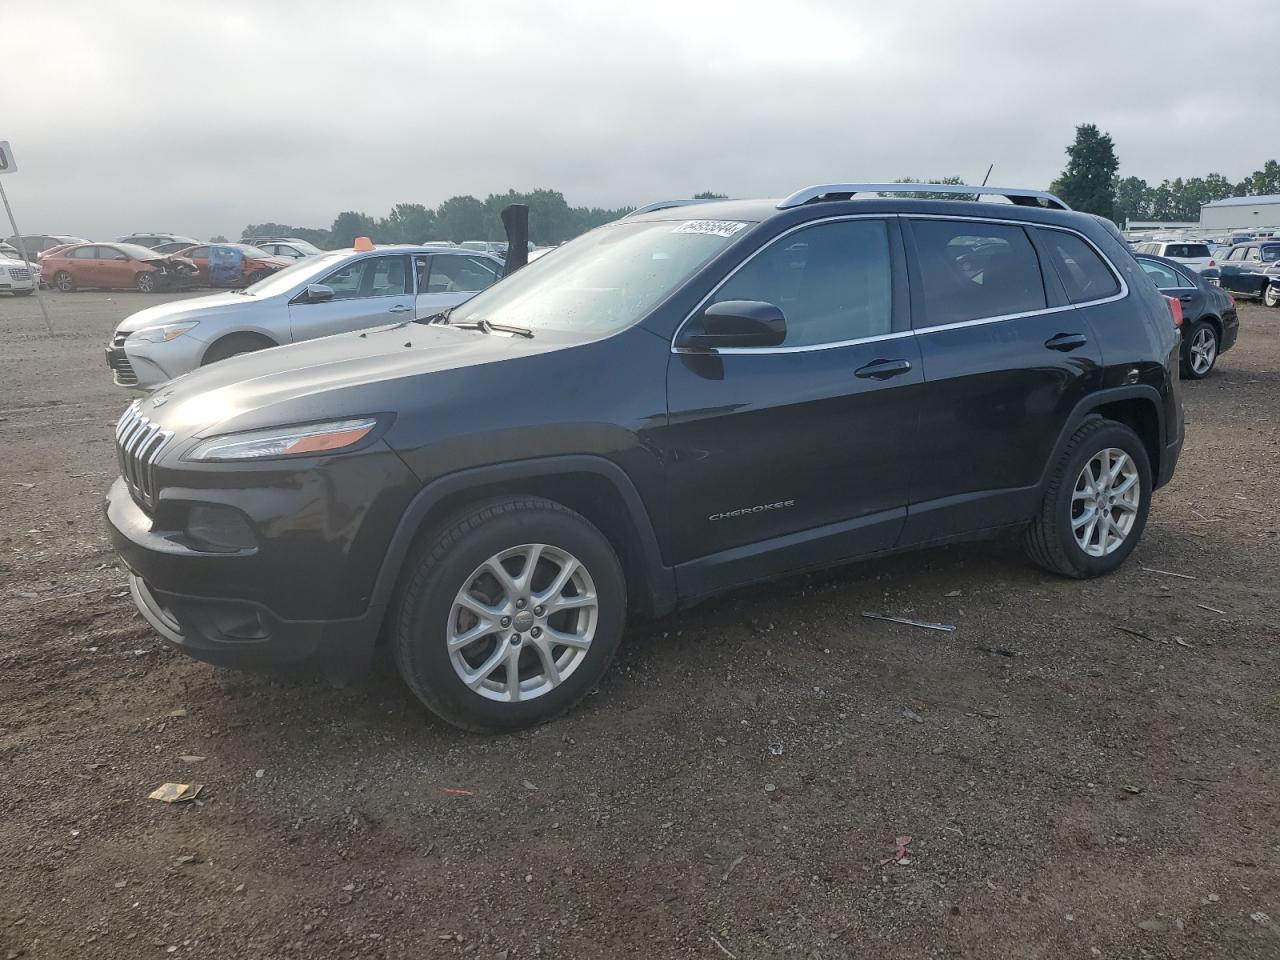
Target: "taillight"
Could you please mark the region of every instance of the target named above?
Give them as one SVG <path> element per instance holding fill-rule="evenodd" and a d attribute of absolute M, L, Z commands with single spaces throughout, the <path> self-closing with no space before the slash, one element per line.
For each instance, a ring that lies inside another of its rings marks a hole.
<path fill-rule="evenodd" d="M 1180 328 L 1183 322 L 1183 312 L 1181 303 L 1177 298 L 1165 297 L 1168 303 L 1174 326 Z"/>

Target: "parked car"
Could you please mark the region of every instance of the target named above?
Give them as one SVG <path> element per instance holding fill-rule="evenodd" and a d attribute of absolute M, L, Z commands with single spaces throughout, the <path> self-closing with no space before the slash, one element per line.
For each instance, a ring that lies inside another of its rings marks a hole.
<path fill-rule="evenodd" d="M 1174 260 L 1198 271 L 1218 266 L 1209 244 L 1203 241 L 1187 240 L 1160 240 L 1142 243 L 1137 245 L 1134 252 L 1159 256 Z"/>
<path fill-rule="evenodd" d="M 36 272 L 32 265 L 18 257 L 7 256 L 0 251 L 0 293 L 7 293 L 17 296 L 28 296 L 34 292 L 38 281 Z"/>
<path fill-rule="evenodd" d="M 318 256 L 324 252 L 313 244 L 297 238 L 246 238 L 242 242 L 259 248 L 272 255 L 291 260 L 297 260 L 312 256 Z"/>
<path fill-rule="evenodd" d="M 133 314 L 118 326 L 107 349 L 107 358 L 118 386 L 148 390 L 201 366 L 239 354 L 279 345 L 434 314 L 460 303 L 502 277 L 502 263 L 496 258 L 464 251 L 408 247 L 385 250 L 332 252 L 302 260 L 236 293 L 222 293 L 160 305 Z"/>
<path fill-rule="evenodd" d="M 1135 258 L 1165 296 L 1178 299 L 1183 312 L 1182 337 L 1182 375 L 1189 379 L 1203 379 L 1212 371 L 1220 354 L 1230 349 L 1236 341 L 1239 327 L 1238 315 L 1233 297 L 1202 275 L 1171 259 L 1140 253 Z"/>
<path fill-rule="evenodd" d="M 199 244 L 177 251 L 175 255 L 191 260 L 196 266 L 200 282 L 206 285 L 218 287 L 241 288 L 257 282 L 290 265 L 292 261 L 272 255 L 246 244 Z"/>
<path fill-rule="evenodd" d="M 1264 292 L 1263 301 L 1267 307 L 1280 307 L 1280 275 L 1274 275 L 1269 277 L 1267 286 Z"/>
<path fill-rule="evenodd" d="M 73 245 L 45 254 L 40 261 L 40 269 L 45 280 L 62 292 L 86 288 L 113 289 L 136 289 L 145 293 L 190 287 L 196 279 L 196 265 L 180 258 L 158 254 L 149 248 L 127 243 L 86 243 Z"/>
<path fill-rule="evenodd" d="M 465 241 L 459 244 L 462 249 L 485 252 L 498 257 L 505 259 L 508 248 L 508 244 L 504 242 L 478 241 Z"/>
<path fill-rule="evenodd" d="M 75 243 L 88 243 L 86 239 L 63 235 L 27 235 L 22 237 L 11 237 L 7 242 L 12 248 L 20 253 L 25 251 L 27 261 L 33 264 L 37 262 L 40 254 L 50 249 Z"/>
<path fill-rule="evenodd" d="M 1114 227 L 1036 191 L 910 184 L 910 192 L 1007 193 L 1015 204 L 879 197 L 886 185 L 832 184 L 804 189 L 783 200 L 651 206 L 580 237 L 435 319 L 310 341 L 205 367 L 130 406 L 116 429 L 123 474 L 107 493 L 106 520 L 142 615 L 175 647 L 211 662 L 245 667 L 317 659 L 333 674 L 357 669 L 383 632 L 408 687 L 439 716 L 466 729 L 511 729 L 554 718 L 595 688 L 619 645 L 627 615 L 655 615 L 724 590 L 816 567 L 1004 530 L 1022 535 L 1032 561 L 1065 577 L 1098 577 L 1120 567 L 1141 538 L 1153 492 L 1171 478 L 1183 440 L 1174 304 L 1149 281 Z"/>
<path fill-rule="evenodd" d="M 120 238 L 119 243 L 130 243 L 150 248 L 160 245 L 182 241 L 189 245 L 196 245 L 199 241 L 185 236 L 165 233 L 139 233 Z"/>
<path fill-rule="evenodd" d="M 1221 282 L 1224 288 L 1239 296 L 1259 298 L 1272 305 L 1266 298 L 1272 280 L 1280 276 L 1280 241 L 1268 242 L 1251 241 L 1233 246 L 1221 263 Z"/>

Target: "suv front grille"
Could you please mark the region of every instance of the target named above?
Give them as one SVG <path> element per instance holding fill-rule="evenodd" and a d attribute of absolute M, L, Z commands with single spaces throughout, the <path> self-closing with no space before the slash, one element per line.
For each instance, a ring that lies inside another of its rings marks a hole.
<path fill-rule="evenodd" d="M 146 509 L 153 509 L 157 492 L 154 474 L 154 463 L 173 435 L 171 431 L 166 431 L 139 413 L 141 400 L 130 405 L 118 422 L 115 433 L 117 454 L 120 471 L 135 501 Z"/>
<path fill-rule="evenodd" d="M 8 272 L 11 279 L 17 281 L 24 281 L 31 279 L 31 273 L 30 269 L 24 268 L 8 268 Z"/>

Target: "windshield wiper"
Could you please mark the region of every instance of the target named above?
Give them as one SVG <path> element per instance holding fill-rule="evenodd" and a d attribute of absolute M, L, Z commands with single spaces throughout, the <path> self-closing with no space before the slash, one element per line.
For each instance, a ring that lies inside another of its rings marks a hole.
<path fill-rule="evenodd" d="M 450 315 L 455 307 L 450 307 L 434 314 L 414 320 L 415 323 L 426 324 L 448 324 Z"/>
<path fill-rule="evenodd" d="M 534 335 L 533 331 L 527 328 L 491 322 L 482 318 L 471 321 L 462 321 L 450 324 L 459 328 L 478 329 L 485 333 L 501 332 L 532 339 Z"/>

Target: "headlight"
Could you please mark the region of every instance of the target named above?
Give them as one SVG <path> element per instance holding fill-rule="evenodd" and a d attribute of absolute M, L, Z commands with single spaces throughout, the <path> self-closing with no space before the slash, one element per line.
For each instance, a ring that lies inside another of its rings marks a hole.
<path fill-rule="evenodd" d="M 373 417 L 267 429 L 217 437 L 202 441 L 184 459 L 196 461 L 237 461 L 336 452 L 354 446 L 370 434 L 379 422 Z"/>
<path fill-rule="evenodd" d="M 129 340 L 158 343 L 171 341 L 198 326 L 198 321 L 180 322 L 141 329 L 128 335 Z"/>

